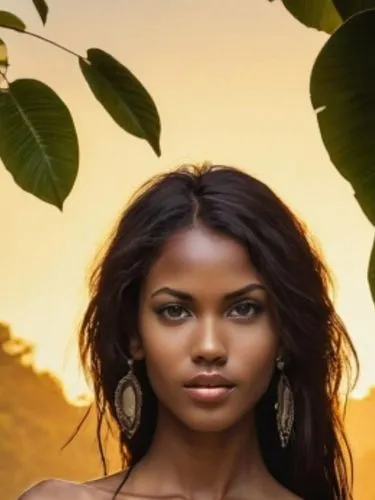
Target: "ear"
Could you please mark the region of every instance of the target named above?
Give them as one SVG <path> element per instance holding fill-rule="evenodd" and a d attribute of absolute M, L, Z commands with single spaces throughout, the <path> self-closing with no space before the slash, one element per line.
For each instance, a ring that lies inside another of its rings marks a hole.
<path fill-rule="evenodd" d="M 145 356 L 141 340 L 139 335 L 137 334 L 131 336 L 129 347 L 131 358 L 138 361 L 144 359 Z"/>

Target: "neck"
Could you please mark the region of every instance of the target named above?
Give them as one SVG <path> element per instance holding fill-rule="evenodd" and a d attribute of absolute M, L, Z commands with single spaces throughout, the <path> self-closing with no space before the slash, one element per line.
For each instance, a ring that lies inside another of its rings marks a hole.
<path fill-rule="evenodd" d="M 160 408 L 158 423 L 152 444 L 146 456 L 139 465 L 143 470 L 149 484 L 155 478 L 155 490 L 165 495 L 181 493 L 188 498 L 196 498 L 200 496 L 220 499 L 232 494 L 240 498 L 246 490 L 248 496 L 250 492 L 256 492 L 262 490 L 265 484 L 273 481 L 264 464 L 255 430 L 254 418 L 248 416 L 231 428 L 222 432 L 213 432 L 209 433 L 197 432 L 187 428 L 167 411 Z"/>

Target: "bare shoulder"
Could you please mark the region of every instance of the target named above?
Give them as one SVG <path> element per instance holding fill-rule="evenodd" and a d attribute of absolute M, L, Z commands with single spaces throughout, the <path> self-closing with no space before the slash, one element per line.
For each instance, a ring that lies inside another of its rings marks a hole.
<path fill-rule="evenodd" d="M 109 493 L 113 494 L 121 484 L 123 480 L 126 473 L 125 471 L 121 471 L 113 474 L 101 477 L 85 482 L 85 485 L 92 487 L 102 492 Z"/>
<path fill-rule="evenodd" d="M 77 500 L 88 500 L 94 498 L 90 495 L 89 497 L 87 490 L 78 484 L 72 482 L 56 479 L 46 479 L 34 485 L 21 494 L 18 500 L 70 500 L 74 498 Z"/>

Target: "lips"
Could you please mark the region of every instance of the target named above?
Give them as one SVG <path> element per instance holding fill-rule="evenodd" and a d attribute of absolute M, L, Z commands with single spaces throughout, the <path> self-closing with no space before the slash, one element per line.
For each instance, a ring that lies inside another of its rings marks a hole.
<path fill-rule="evenodd" d="M 190 379 L 185 385 L 185 387 L 190 388 L 232 388 L 235 384 L 225 377 L 218 373 L 211 373 L 203 372 Z"/>
<path fill-rule="evenodd" d="M 196 403 L 213 404 L 223 403 L 235 388 L 235 384 L 218 373 L 201 373 L 191 379 L 188 383 L 184 385 L 185 390 L 190 398 L 192 400 Z"/>

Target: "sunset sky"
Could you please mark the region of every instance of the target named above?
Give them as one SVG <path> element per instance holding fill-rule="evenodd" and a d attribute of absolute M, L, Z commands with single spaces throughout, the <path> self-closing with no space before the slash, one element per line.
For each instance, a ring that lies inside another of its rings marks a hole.
<path fill-rule="evenodd" d="M 366 281 L 367 266 L 374 232 L 353 197 L 351 188 L 331 164 L 322 143 L 308 93 L 309 75 L 314 59 L 327 38 L 324 34 L 306 28 L 293 19 L 279 1 L 249 0 L 50 0 L 50 17 L 46 28 L 42 27 L 30 0 L 17 1 L 2 1 L 2 8 L 18 14 L 30 29 L 84 54 L 89 47 L 98 47 L 110 53 L 135 73 L 155 99 L 162 119 L 162 157 L 158 160 L 147 143 L 128 135 L 118 128 L 92 96 L 73 57 L 32 38 L 4 30 L 0 35 L 8 44 L 10 63 L 9 78 L 31 77 L 40 79 L 54 88 L 71 108 L 80 140 L 81 159 L 78 179 L 62 213 L 19 189 L 4 168 L 0 168 L 0 223 L 1 233 L 0 258 L 0 320 L 9 323 L 15 334 L 36 344 L 35 362 L 38 368 L 51 370 L 63 380 L 68 396 L 73 398 L 85 389 L 79 374 L 75 343 L 77 327 L 86 299 L 85 281 L 91 260 L 135 188 L 152 175 L 185 162 L 210 161 L 238 166 L 269 184 L 309 226 L 319 243 L 336 280 L 338 309 L 350 331 L 361 361 L 361 376 L 355 395 L 362 396 L 375 382 L 375 312 Z"/>

